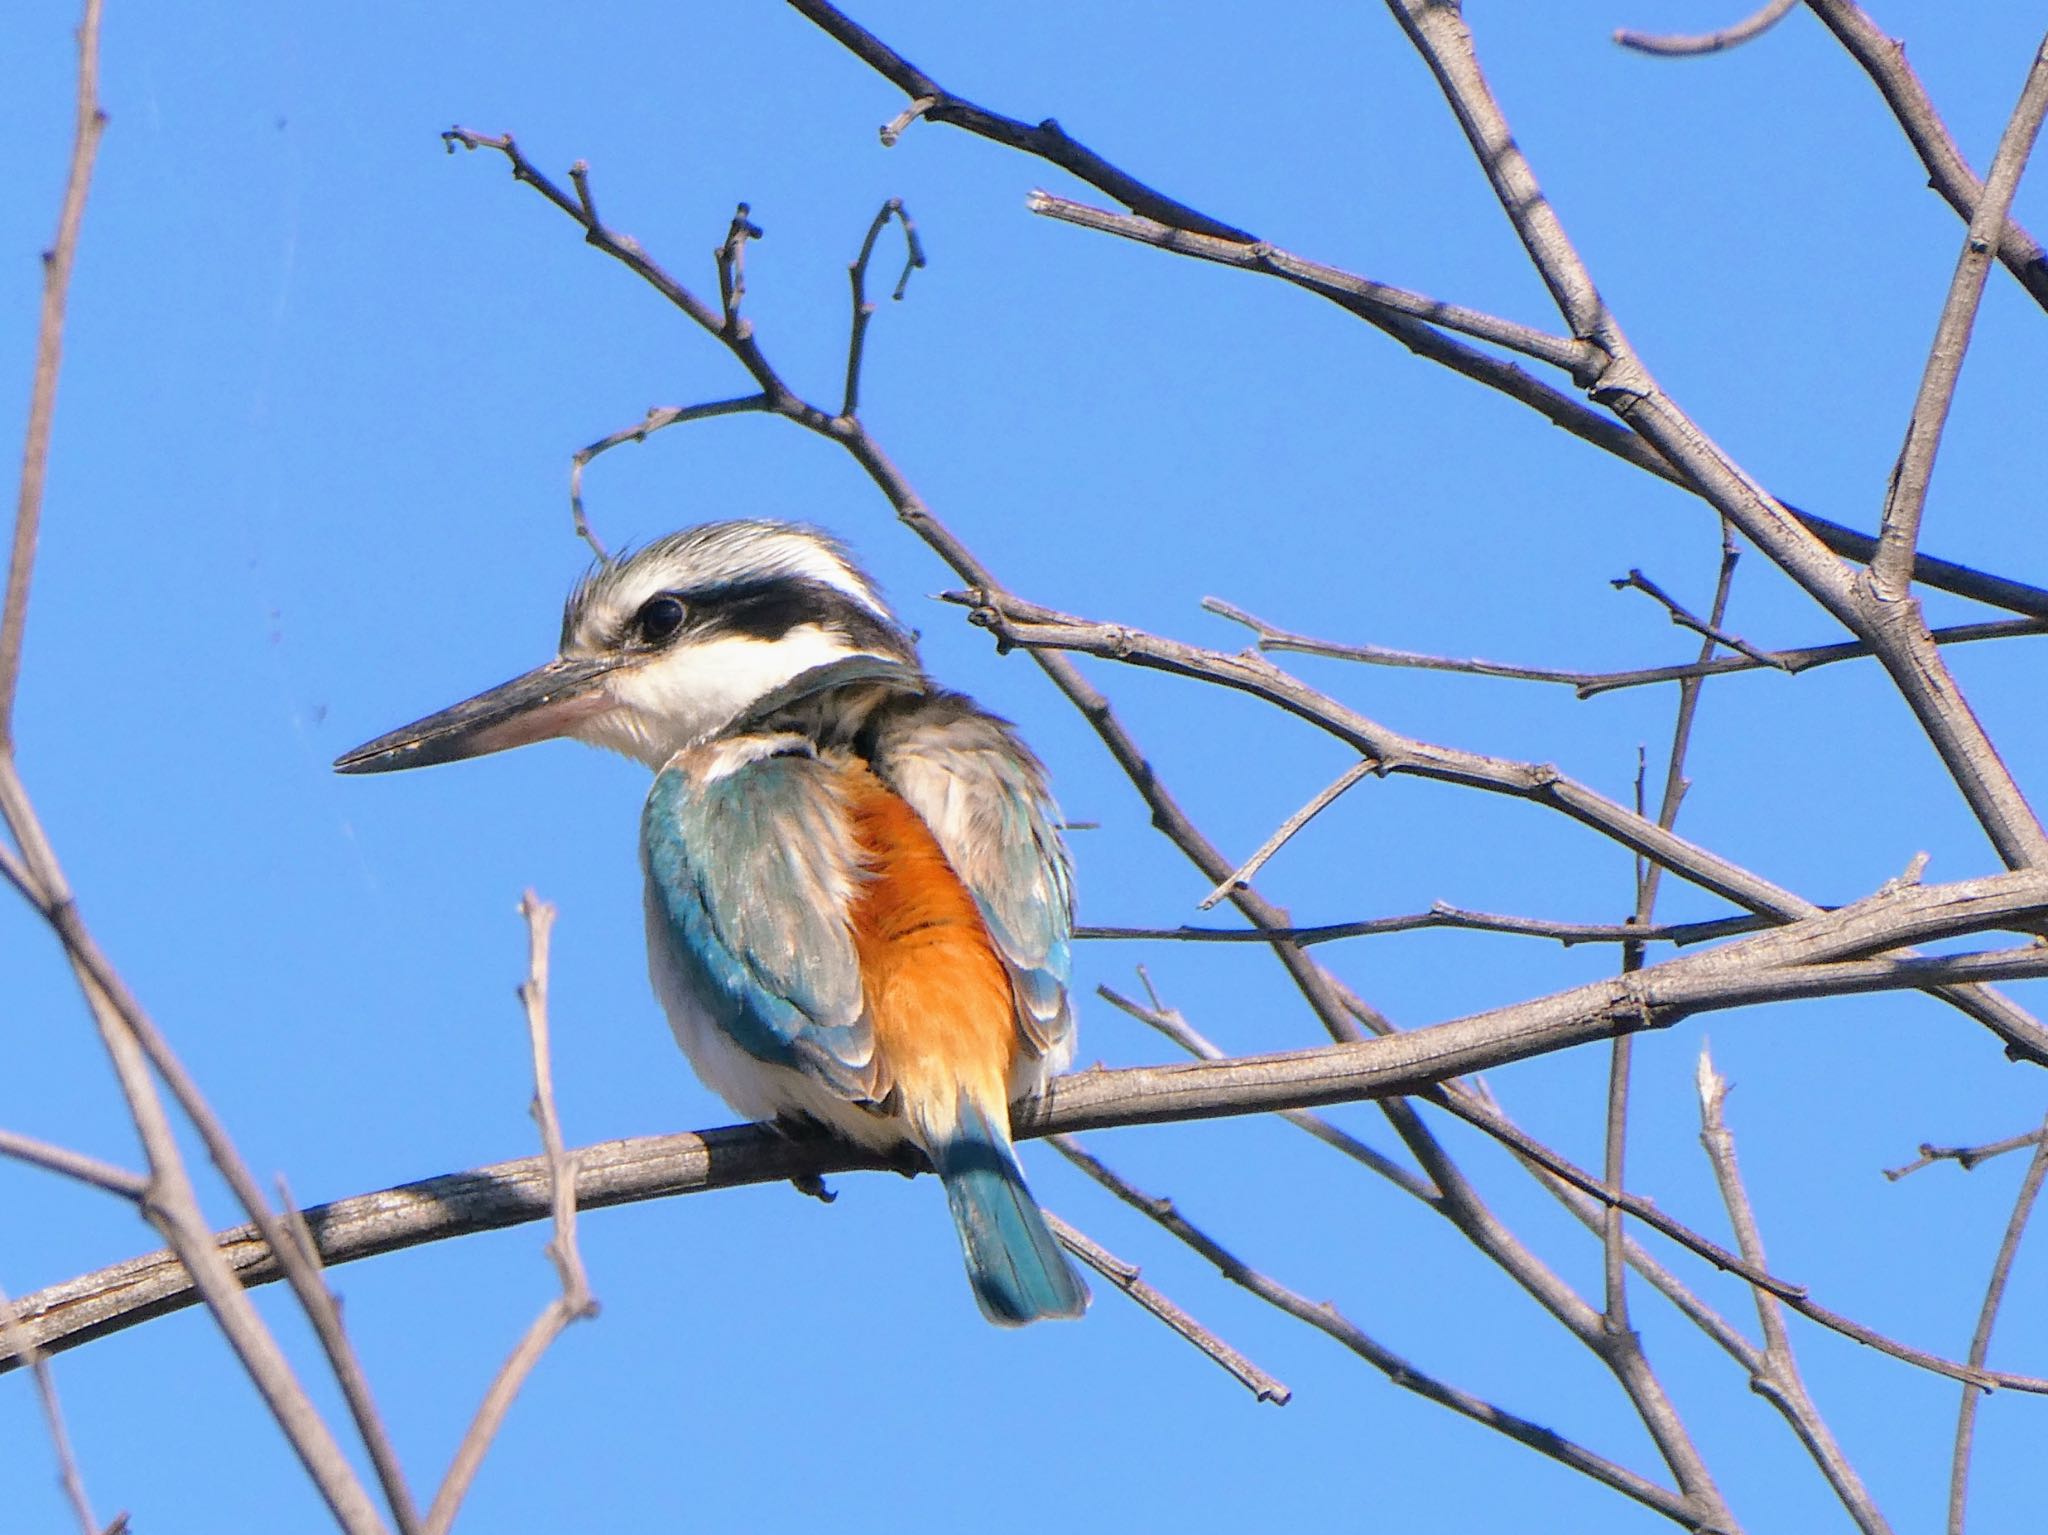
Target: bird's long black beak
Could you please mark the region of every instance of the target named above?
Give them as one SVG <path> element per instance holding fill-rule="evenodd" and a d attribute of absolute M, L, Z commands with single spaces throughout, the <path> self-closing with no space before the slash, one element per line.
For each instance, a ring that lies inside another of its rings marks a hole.
<path fill-rule="evenodd" d="M 602 679 L 622 663 L 621 656 L 560 658 L 486 692 L 376 738 L 340 756 L 333 765 L 340 773 L 361 774 L 400 770 L 462 760 L 568 734 L 582 721 L 610 706 L 601 688 Z"/>

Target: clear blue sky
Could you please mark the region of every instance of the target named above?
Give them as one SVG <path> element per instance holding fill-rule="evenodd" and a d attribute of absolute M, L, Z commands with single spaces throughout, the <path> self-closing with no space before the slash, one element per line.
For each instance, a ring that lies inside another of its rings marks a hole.
<path fill-rule="evenodd" d="M 444 155 L 440 128 L 511 129 L 545 168 L 588 159 L 600 208 L 702 291 L 734 202 L 754 207 L 749 305 L 769 354 L 805 390 L 837 397 L 850 255 L 882 198 L 905 197 L 932 261 L 871 334 L 865 415 L 930 503 L 1021 595 L 1228 648 L 1244 636 L 1196 606 L 1211 592 L 1301 630 L 1432 652 L 1600 668 L 1682 659 L 1696 647 L 1644 599 L 1606 586 L 1632 566 L 1703 605 L 1719 535 L 1703 507 L 1431 367 L 1304 294 L 1031 218 L 1034 185 L 1101 200 L 1050 169 L 943 127 L 876 144 L 901 96 L 781 6 L 157 7 L 111 1 L 105 32 L 106 135 L 80 257 L 19 723 L 22 764 L 89 918 L 244 1144 L 309 1203 L 529 1152 L 519 892 L 557 902 L 556 1052 L 565 1129 L 579 1142 L 727 1122 L 675 1052 L 644 980 L 634 836 L 643 771 L 566 744 L 389 780 L 336 779 L 336 752 L 544 659 L 583 551 L 568 532 L 568 455 L 655 406 L 746 392 L 732 361 L 486 156 Z M 603 1318 L 566 1336 L 529 1386 L 475 1490 L 464 1528 L 512 1532 L 767 1523 L 845 1529 L 1097 1527 L 1650 1530 L 1657 1518 L 1382 1381 L 1328 1341 L 1258 1305 L 1043 1151 L 1026 1153 L 1040 1193 L 1296 1389 L 1291 1407 L 1263 1407 L 1103 1285 L 1085 1324 L 1000 1334 L 974 1313 L 935 1186 L 850 1177 L 830 1210 L 777 1187 L 593 1214 L 582 1231 Z M 1733 55 L 1680 64 L 1621 54 L 1611 28 L 1713 26 L 1739 3 L 1467 7 L 1514 129 L 1632 336 L 1684 406 L 1778 494 L 1870 527 L 1961 237 L 1866 80 L 1807 15 Z M 1379 6 L 967 7 L 863 0 L 853 12 L 950 87 L 1027 121 L 1046 116 L 1164 189 L 1299 253 L 1538 324 L 1555 321 L 1426 73 Z M 1881 1180 L 1920 1141 L 1987 1141 L 2038 1120 L 2043 1080 L 1932 1002 L 1862 999 L 1712 1022 L 1774 1266 L 1835 1307 L 1931 1348 L 1961 1354 L 2020 1163 Z M 1095 1136 L 1096 1150 L 1264 1267 L 1450 1379 L 1648 1471 L 1654 1457 L 1602 1371 L 1431 1215 L 1278 1123 L 1227 1122 Z M 926 598 L 951 582 L 840 453 L 782 423 L 741 418 L 681 429 L 593 469 L 591 516 L 612 543 L 738 513 L 812 519 L 854 541 L 925 638 L 934 671 L 1023 722 L 1075 820 L 1084 922 L 1177 924 L 1206 888 L 1037 670 Z M 1992 856 L 1876 671 L 1843 667 L 1709 688 L 1683 828 L 1816 901 L 1854 899 L 1928 850 L 1935 878 L 1991 869 Z M 320 1506 L 202 1314 L 186 1312 L 62 1357 L 56 1370 L 95 1501 L 153 1535 L 215 1528 L 229 1506 L 278 1530 L 319 1528 Z M 1607 921 L 1629 905 L 1627 861 L 1609 844 L 1533 808 L 1399 779 L 1359 789 L 1273 864 L 1261 887 L 1309 921 L 1465 906 Z M 356 1265 L 335 1281 L 416 1483 L 430 1488 L 491 1371 L 553 1284 L 531 1227 Z M 2040 311 L 1995 273 L 1926 521 L 1930 550 L 2038 582 L 2046 573 Z M 1671 700 L 1304 663 L 1316 683 L 1412 735 L 1563 768 L 1617 795 L 1668 734 Z M 1095 667 L 1173 790 L 1237 856 L 1346 765 L 1341 748 L 1256 705 L 1155 676 Z M 16 15 L 0 123 L 13 188 L 0 212 L 0 423 L 18 424 L 70 120 L 70 5 Z M 53 944 L 19 909 L 0 911 L 7 1050 L 0 1123 L 128 1161 L 133 1140 Z M 1722 1356 L 1646 1297 L 1638 1319 L 1727 1494 L 1755 1532 L 1830 1528 L 1840 1516 L 1781 1425 Z M 1954 1389 L 1800 1326 L 1808 1382 L 1896 1525 L 1930 1528 L 1944 1499 Z M 1419 1025 L 1597 976 L 1614 956 L 1469 935 L 1423 934 L 1323 952 L 1397 1021 Z M 2027 8 L 1879 1 L 1972 159 L 1985 165 L 2037 39 Z M 1245 1052 L 1317 1043 L 1316 1024 L 1253 950 L 1087 945 L 1076 984 L 1133 987 L 1136 963 L 1211 1036 Z M 112 1200 L 0 1164 L 0 1285 L 17 1294 L 155 1245 Z M 1696 1142 L 1691 1025 L 1643 1046 L 1630 1181 L 1697 1226 L 1725 1230 Z M 1974 1529 L 2030 1528 L 2048 1403 L 2004 1395 L 1983 1415 Z M 1499 1072 L 1507 1108 L 1582 1162 L 1597 1161 L 1604 1053 Z M 2015 647 L 1954 662 L 2023 784 L 2048 779 L 2036 651 Z M 0 1530 L 67 1528 L 25 1382 L 0 1381 Z M 1494 1150 L 1447 1130 L 1501 1211 L 1577 1283 L 1597 1284 L 1598 1251 Z M 1751 556 L 1730 622 L 1770 646 L 1838 637 L 1804 598 Z M 2047 1233 L 2017 1272 L 1993 1362 L 2048 1374 Z M 1080 1059 L 1163 1060 L 1170 1048 L 1090 999 Z M 2018 213 L 2048 227 L 2048 184 L 2036 173 Z M 1706 1292 L 1753 1324 L 1740 1288 L 1699 1275 Z M 1336 1116 L 1380 1145 L 1392 1139 L 1363 1108 Z M 1667 885 L 1670 917 L 1719 909 Z"/>

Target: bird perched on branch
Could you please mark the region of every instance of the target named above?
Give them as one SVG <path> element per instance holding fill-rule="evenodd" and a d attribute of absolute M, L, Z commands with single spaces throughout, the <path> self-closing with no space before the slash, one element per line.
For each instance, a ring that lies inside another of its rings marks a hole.
<path fill-rule="evenodd" d="M 372 773 L 450 762 L 563 735 L 622 752 L 656 770 L 640 829 L 653 986 L 697 1074 L 738 1112 L 755 1119 L 818 1124 L 875 1151 L 922 1150 L 943 1182 L 977 1301 L 990 1320 L 1009 1325 L 1081 1314 L 1089 1297 L 1027 1189 L 1010 1140 L 1010 1105 L 1033 1097 L 1072 1057 L 1075 1030 L 1068 995 L 1071 875 L 1041 765 L 1005 722 L 927 680 L 909 635 L 844 548 L 821 531 L 772 521 L 732 521 L 685 530 L 592 569 L 567 599 L 558 658 L 515 680 L 362 745 L 335 762 L 341 773 Z"/>

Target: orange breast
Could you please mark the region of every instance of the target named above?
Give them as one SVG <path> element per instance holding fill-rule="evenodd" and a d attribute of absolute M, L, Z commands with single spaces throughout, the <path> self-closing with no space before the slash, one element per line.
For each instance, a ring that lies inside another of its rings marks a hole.
<path fill-rule="evenodd" d="M 869 877 L 855 895 L 850 915 L 876 1047 L 915 1124 L 948 1125 L 961 1086 L 990 1108 L 1006 1105 L 1008 1075 L 1018 1046 L 1009 976 L 995 952 L 976 905 L 921 818 L 862 764 L 848 767 L 844 781 L 852 826 Z"/>

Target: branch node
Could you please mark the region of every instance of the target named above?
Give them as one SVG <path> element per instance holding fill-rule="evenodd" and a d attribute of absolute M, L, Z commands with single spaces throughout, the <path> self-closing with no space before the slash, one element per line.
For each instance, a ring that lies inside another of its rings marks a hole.
<path fill-rule="evenodd" d="M 941 103 L 937 96 L 921 96 L 913 101 L 891 121 L 881 126 L 879 130 L 880 142 L 884 148 L 893 148 L 911 125 Z"/>

